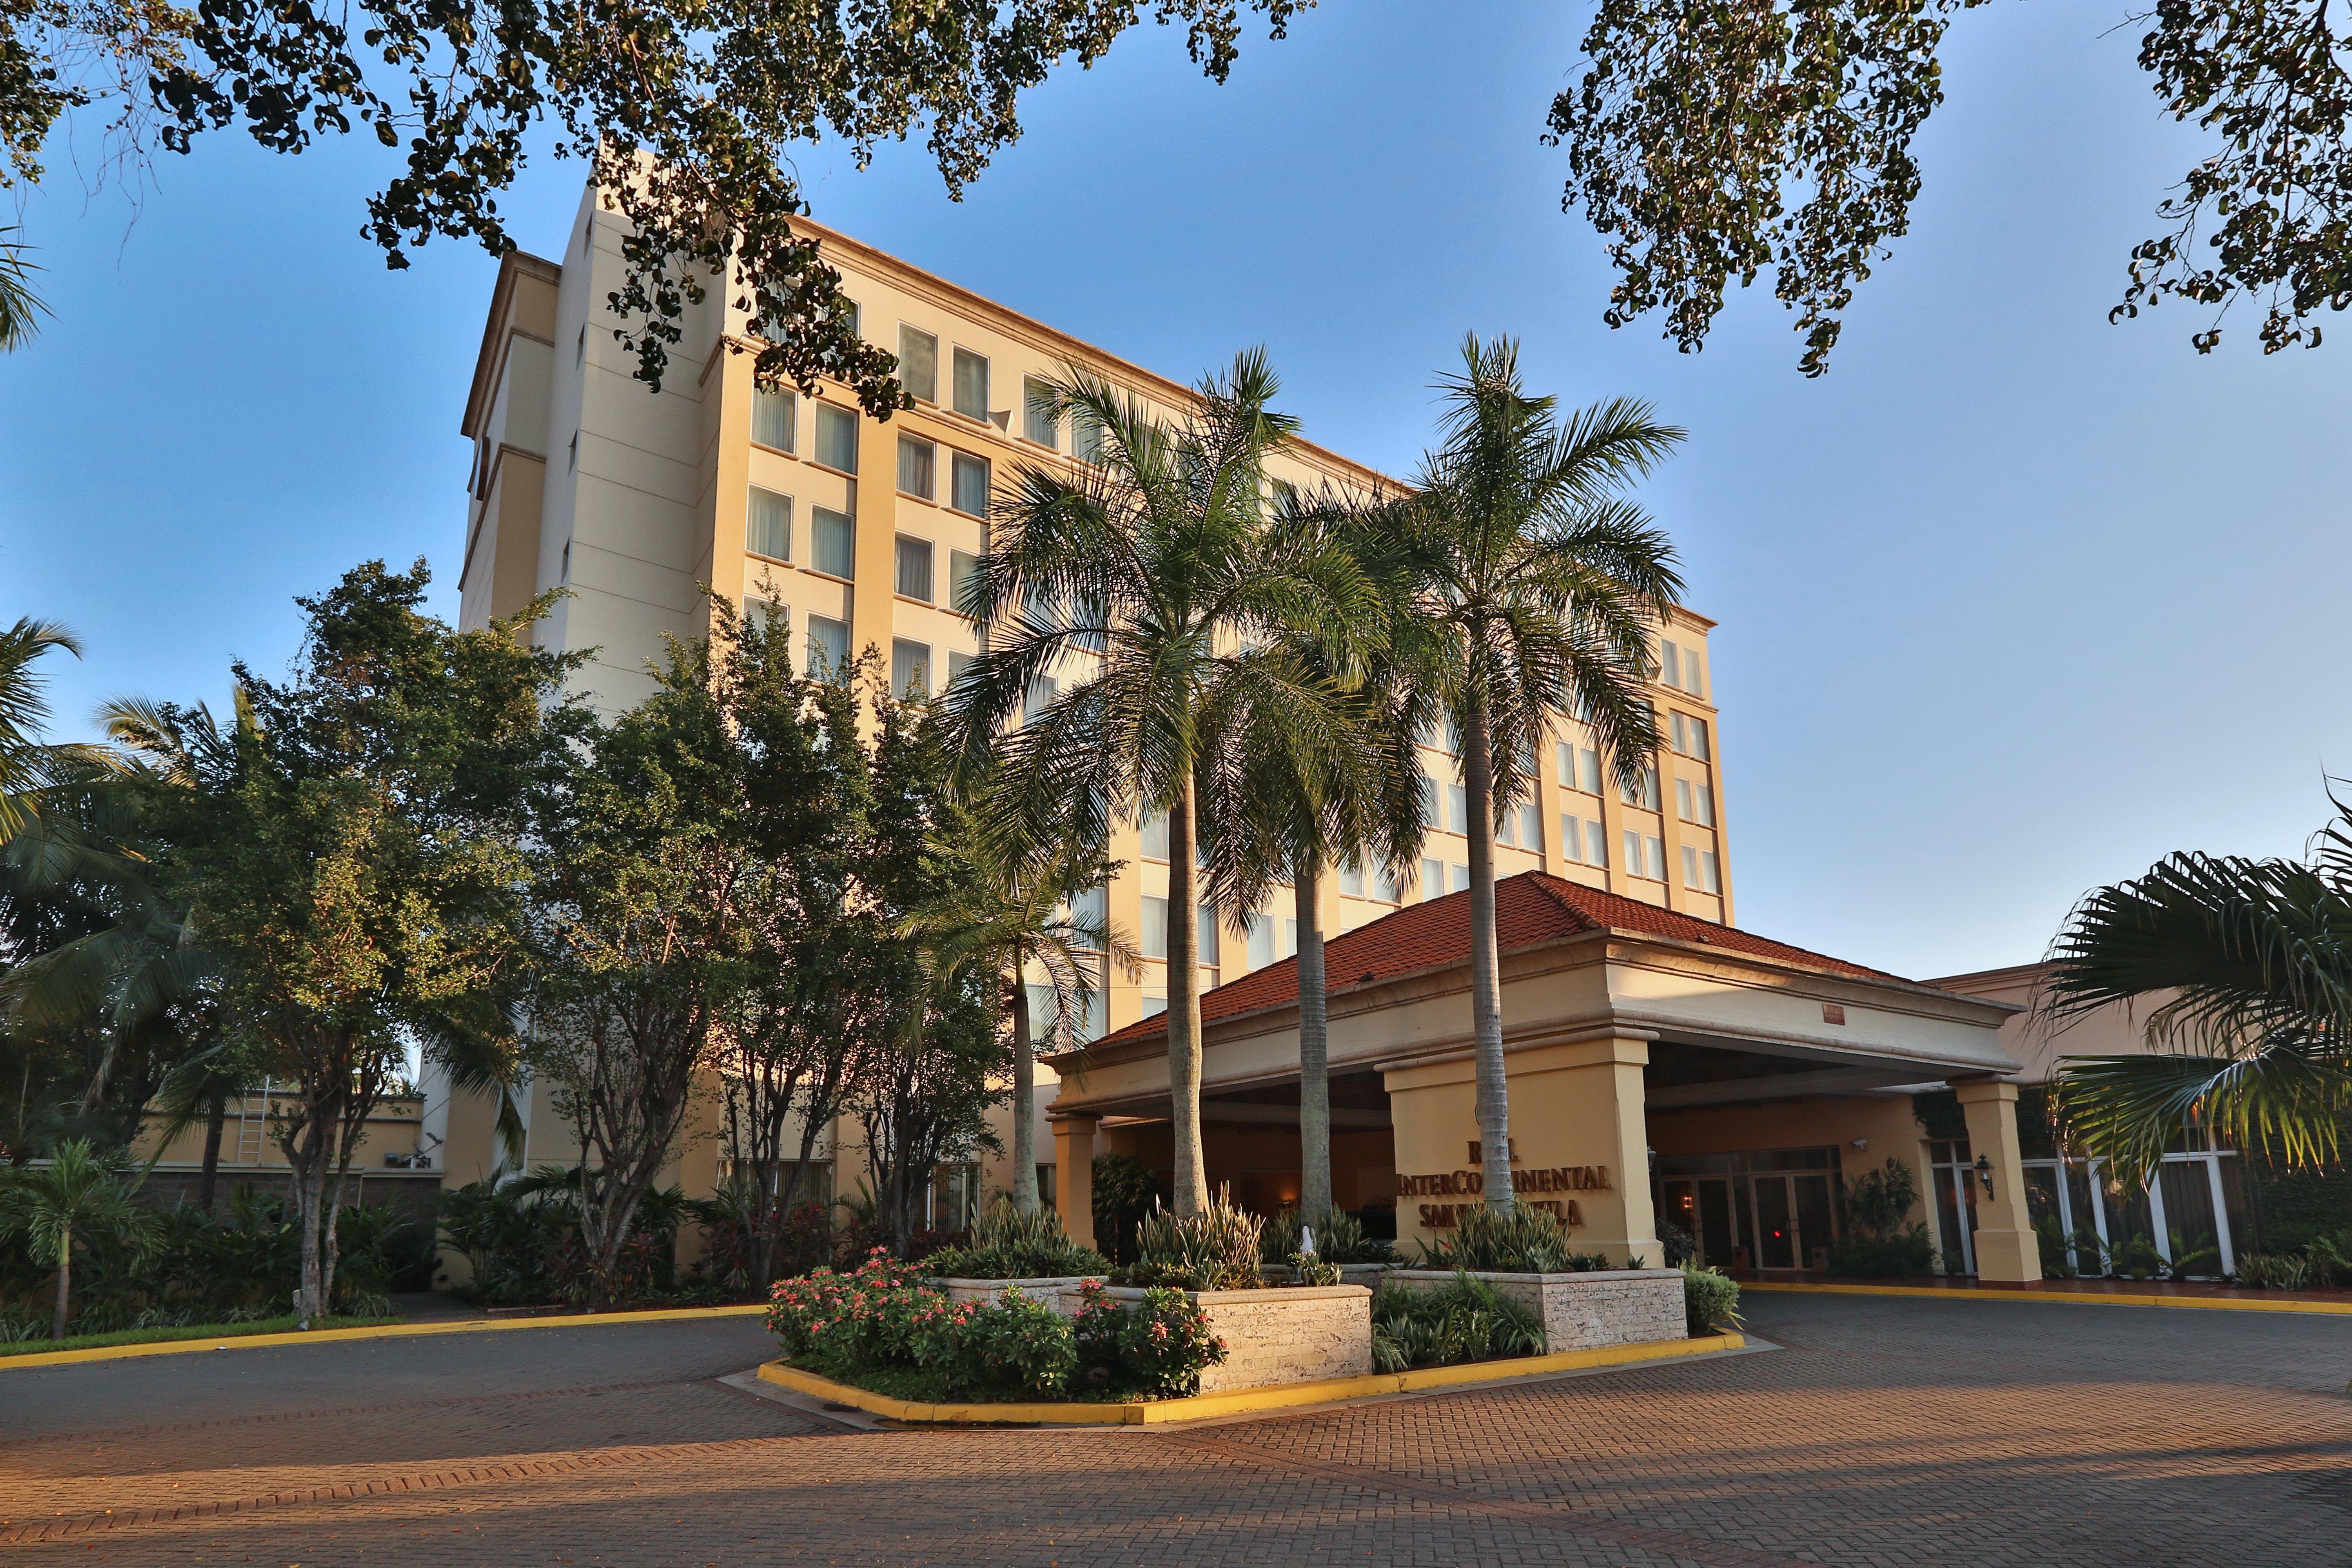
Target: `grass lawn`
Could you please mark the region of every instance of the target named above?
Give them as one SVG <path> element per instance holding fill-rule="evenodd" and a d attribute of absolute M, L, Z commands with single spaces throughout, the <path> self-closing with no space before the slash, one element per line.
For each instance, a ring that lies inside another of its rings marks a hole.
<path fill-rule="evenodd" d="M 68 1336 L 61 1341 L 44 1338 L 0 1343 L 0 1359 L 21 1355 L 142 1343 L 195 1340 L 215 1340 L 294 1331 L 301 1320 L 291 1314 L 281 1317 L 235 1323 L 123 1330 L 113 1332 Z M 314 1318 L 310 1326 L 315 1330 L 378 1326 L 401 1322 L 397 1317 L 337 1317 Z"/>

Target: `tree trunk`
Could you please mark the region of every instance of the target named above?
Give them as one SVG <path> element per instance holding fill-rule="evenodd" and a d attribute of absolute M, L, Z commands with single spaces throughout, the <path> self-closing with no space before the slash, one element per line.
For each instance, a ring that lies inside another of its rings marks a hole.
<path fill-rule="evenodd" d="M 214 1095 L 209 1108 L 196 1205 L 201 1213 L 210 1215 L 214 1209 L 219 1158 L 226 1120 L 226 1093 Z"/>
<path fill-rule="evenodd" d="M 325 1203 L 326 1162 L 323 1150 L 312 1151 L 303 1168 L 290 1172 L 292 1186 L 297 1194 L 300 1250 L 300 1271 L 295 1307 L 297 1315 L 306 1329 L 312 1319 L 325 1315 L 326 1283 L 321 1239 L 321 1215 Z"/>
<path fill-rule="evenodd" d="M 1514 1205 L 1509 1152 L 1507 1091 L 1502 1035 L 1493 850 L 1495 824 L 1490 738 L 1486 712 L 1474 705 L 1465 715 L 1464 754 L 1471 887 L 1471 981 L 1476 1084 L 1475 1116 L 1480 1136 L 1484 1196 L 1489 1207 L 1508 1211 Z"/>
<path fill-rule="evenodd" d="M 1173 1131 L 1173 1211 L 1179 1218 L 1199 1213 L 1208 1203 L 1200 1110 L 1202 1051 L 1197 961 L 1198 920 L 1194 779 L 1187 767 L 1179 795 L 1169 814 L 1168 1042 Z"/>
<path fill-rule="evenodd" d="M 1011 1002 L 1013 1029 L 1013 1196 L 1017 1211 L 1025 1215 L 1036 1214 L 1041 1206 L 1036 1176 L 1034 1126 L 1034 1095 L 1035 1079 L 1033 1026 L 1025 982 L 1017 958 L 1013 967 Z"/>
<path fill-rule="evenodd" d="M 1319 915 L 1320 858 L 1310 853 L 1293 869 L 1297 939 L 1296 958 L 1299 1004 L 1301 1215 L 1307 1223 L 1320 1223 L 1331 1212 L 1332 1201 L 1325 953 Z"/>
<path fill-rule="evenodd" d="M 69 1310 L 72 1239 L 72 1229 L 69 1223 L 62 1226 L 59 1248 L 58 1283 L 53 1315 L 52 1340 L 61 1340 L 65 1337 Z"/>

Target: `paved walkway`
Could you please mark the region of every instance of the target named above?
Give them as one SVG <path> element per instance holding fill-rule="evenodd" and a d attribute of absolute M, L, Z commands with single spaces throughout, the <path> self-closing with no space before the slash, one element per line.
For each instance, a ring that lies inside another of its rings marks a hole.
<path fill-rule="evenodd" d="M 405 1565 L 531 1564 L 716 1568 L 764 1563 L 1004 1565 L 1572 1564 L 1773 1568 L 1800 1564 L 2343 1565 L 2352 1519 L 2352 1326 L 2336 1318 L 1759 1294 L 1750 1326 L 1788 1351 L 1174 1431 L 851 1432 L 713 1382 L 765 1352 L 755 1319 L 459 1335 L 0 1371 L 0 1555 L 31 1563 Z"/>

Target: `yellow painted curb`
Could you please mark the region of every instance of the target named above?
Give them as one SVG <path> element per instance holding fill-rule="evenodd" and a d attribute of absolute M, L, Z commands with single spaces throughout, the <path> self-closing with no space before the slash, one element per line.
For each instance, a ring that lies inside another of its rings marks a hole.
<path fill-rule="evenodd" d="M 1927 1300 L 2042 1302 L 2339 1315 L 2352 1315 L 2352 1302 L 2247 1300 L 2129 1293 L 2103 1293 L 1994 1289 L 1958 1289 L 1913 1287 L 1742 1281 L 1741 1290 L 1885 1296 Z"/>
<path fill-rule="evenodd" d="M 532 1318 L 400 1324 L 228 1337 L 216 1340 L 204 1337 L 0 1357 L 0 1370 L 83 1363 L 140 1356 L 477 1331 L 608 1325 L 749 1315 L 767 1311 L 765 1302 L 719 1307 L 550 1316 Z"/>
<path fill-rule="evenodd" d="M 758 1367 L 759 1378 L 819 1398 L 898 1421 L 918 1425 L 1035 1424 L 1129 1426 L 1175 1422 L 1518 1378 L 1596 1367 L 1632 1364 L 1745 1348 L 1743 1335 L 1725 1334 L 1345 1378 L 1259 1387 L 1187 1398 L 1132 1403 L 940 1404 L 905 1401 L 838 1383 L 772 1361 Z"/>

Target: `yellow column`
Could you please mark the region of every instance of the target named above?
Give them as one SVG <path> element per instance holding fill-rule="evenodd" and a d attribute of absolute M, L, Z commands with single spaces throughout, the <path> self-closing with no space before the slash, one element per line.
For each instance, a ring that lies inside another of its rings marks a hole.
<path fill-rule="evenodd" d="M 1990 1163 L 1990 1194 L 1979 1186 L 1974 1239 L 1978 1278 L 1986 1281 L 2031 1282 L 2041 1279 L 2038 1242 L 2029 1221 L 2016 1122 L 2017 1085 L 2001 1079 L 1959 1082 L 1953 1086 L 1965 1115 L 1972 1152 Z"/>
<path fill-rule="evenodd" d="M 1065 1229 L 1072 1240 L 1083 1246 L 1094 1246 L 1091 1169 L 1098 1119 L 1083 1115 L 1052 1118 L 1055 1152 L 1056 1207 Z"/>

